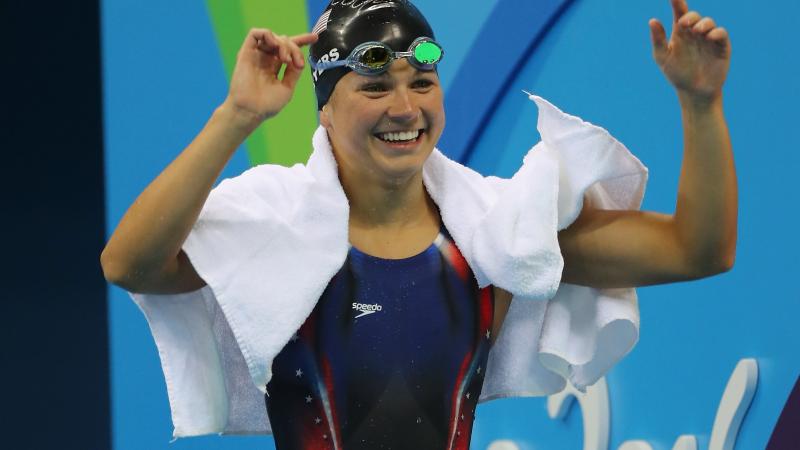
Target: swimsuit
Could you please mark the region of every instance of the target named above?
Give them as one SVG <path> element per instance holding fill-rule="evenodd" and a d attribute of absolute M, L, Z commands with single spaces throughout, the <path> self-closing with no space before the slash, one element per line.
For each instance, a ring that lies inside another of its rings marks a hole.
<path fill-rule="evenodd" d="M 366 254 L 351 246 L 343 266 L 330 282 L 310 316 L 274 360 L 273 377 L 267 386 L 266 404 L 277 450 L 309 449 L 468 449 L 475 409 L 481 391 L 489 349 L 494 301 L 491 285 L 480 290 L 465 260 L 444 228 L 432 245 L 419 254 L 405 259 L 383 259 Z"/>

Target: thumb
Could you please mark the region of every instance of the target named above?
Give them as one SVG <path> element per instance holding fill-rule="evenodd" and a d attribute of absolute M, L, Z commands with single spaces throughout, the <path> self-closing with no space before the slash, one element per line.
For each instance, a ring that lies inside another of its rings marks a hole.
<path fill-rule="evenodd" d="M 658 64 L 662 64 L 662 63 L 666 57 L 668 50 L 668 43 L 664 27 L 661 22 L 656 19 L 651 19 L 649 22 L 653 47 L 653 54 L 655 59 Z"/>

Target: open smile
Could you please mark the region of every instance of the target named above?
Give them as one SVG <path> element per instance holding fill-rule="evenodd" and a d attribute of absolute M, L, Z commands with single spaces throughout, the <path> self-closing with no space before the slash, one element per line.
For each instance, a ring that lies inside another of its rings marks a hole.
<path fill-rule="evenodd" d="M 373 134 L 376 138 L 384 142 L 393 146 L 397 146 L 412 145 L 420 141 L 425 132 L 424 128 L 415 130 L 379 133 Z"/>

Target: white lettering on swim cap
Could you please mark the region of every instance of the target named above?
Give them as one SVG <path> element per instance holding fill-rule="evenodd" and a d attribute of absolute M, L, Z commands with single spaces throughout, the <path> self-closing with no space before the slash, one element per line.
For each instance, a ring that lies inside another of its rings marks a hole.
<path fill-rule="evenodd" d="M 338 61 L 340 57 L 339 53 L 338 48 L 333 48 L 327 54 L 320 57 L 318 63 L 327 62 Z M 318 81 L 318 77 L 324 72 L 324 70 L 318 69 L 312 72 L 312 74 L 315 82 Z"/>
<path fill-rule="evenodd" d="M 390 3 L 396 2 L 399 3 L 406 3 L 405 0 L 343 0 L 332 0 L 329 6 L 332 8 L 335 6 L 341 6 L 343 7 L 348 6 L 353 9 L 360 9 L 366 6 L 369 6 L 377 4 Z"/>
<path fill-rule="evenodd" d="M 337 6 L 335 5 L 345 6 L 349 6 L 354 9 L 359 8 L 365 4 L 375 0 L 335 0 L 331 2 L 331 6 Z"/>

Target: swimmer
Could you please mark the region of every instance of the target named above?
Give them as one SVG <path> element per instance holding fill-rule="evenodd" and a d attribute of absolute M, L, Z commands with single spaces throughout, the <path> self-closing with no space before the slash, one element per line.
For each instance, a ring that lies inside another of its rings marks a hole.
<path fill-rule="evenodd" d="M 264 404 L 278 448 L 468 448 L 475 408 L 482 388 L 488 356 L 504 323 L 513 294 L 495 285 L 479 287 L 474 272 L 423 180 L 422 171 L 445 127 L 443 92 L 436 68 L 446 53 L 420 11 L 406 0 L 332 1 L 311 33 L 288 37 L 263 29 L 251 29 L 239 52 L 228 95 L 193 142 L 147 187 L 121 220 L 100 258 L 107 280 L 132 292 L 152 294 L 187 294 L 228 280 L 205 280 L 183 249 L 206 205 L 214 182 L 237 147 L 264 121 L 276 116 L 290 100 L 302 70 L 312 70 L 322 130 L 335 160 L 338 179 L 347 201 L 347 246 L 341 261 L 298 330 L 273 359 Z M 737 189 L 731 146 L 722 108 L 722 88 L 730 61 L 729 35 L 710 18 L 689 10 L 685 0 L 671 0 L 674 16 L 671 37 L 655 18 L 650 23 L 654 59 L 676 91 L 683 117 L 684 157 L 675 213 L 599 209 L 585 204 L 576 220 L 557 234 L 564 264 L 561 282 L 597 288 L 625 288 L 703 278 L 730 270 L 734 261 L 736 239 Z M 263 244 L 249 241 L 237 247 L 245 251 Z M 274 285 L 276 291 L 287 292 L 299 286 Z M 310 45 L 310 62 L 305 61 L 301 48 Z"/>

